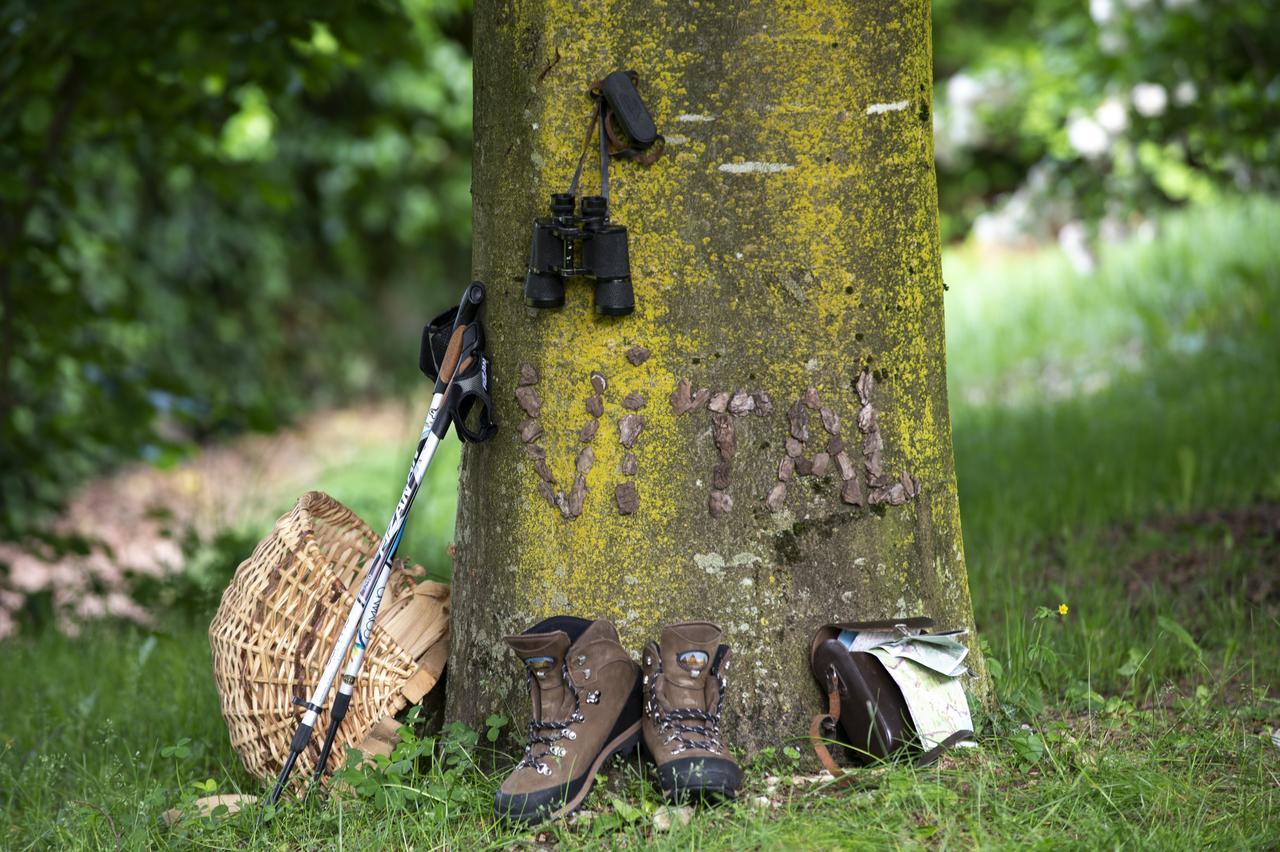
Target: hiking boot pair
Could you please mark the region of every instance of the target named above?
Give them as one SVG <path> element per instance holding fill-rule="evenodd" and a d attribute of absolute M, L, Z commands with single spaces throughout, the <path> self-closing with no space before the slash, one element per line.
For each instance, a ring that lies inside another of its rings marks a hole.
<path fill-rule="evenodd" d="M 729 651 L 717 626 L 703 621 L 665 627 L 661 643 L 649 642 L 643 651 L 643 667 L 637 665 L 622 646 L 612 623 L 558 615 L 505 640 L 525 663 L 533 709 L 526 752 L 495 795 L 495 815 L 529 824 L 570 814 L 583 802 L 605 762 L 615 754 L 625 755 L 641 744 L 656 765 L 659 784 L 668 799 L 733 797 L 741 781 L 740 770 L 721 742 L 720 717 Z"/>

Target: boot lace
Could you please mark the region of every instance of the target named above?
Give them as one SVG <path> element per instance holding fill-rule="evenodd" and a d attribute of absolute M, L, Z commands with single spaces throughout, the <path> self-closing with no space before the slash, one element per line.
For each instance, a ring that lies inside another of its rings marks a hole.
<path fill-rule="evenodd" d="M 525 767 L 533 768 L 538 774 L 546 776 L 551 774 L 551 767 L 545 762 L 548 757 L 560 758 L 566 754 L 566 749 L 558 744 L 560 740 L 576 741 L 577 735 L 572 726 L 584 721 L 584 717 L 580 710 L 580 701 L 579 692 L 570 678 L 567 663 L 562 668 L 562 681 L 573 698 L 574 708 L 567 720 L 531 720 L 529 724 L 529 733 L 524 755 L 517 765 L 517 769 Z M 526 669 L 526 677 L 532 693 L 534 675 Z"/>
<path fill-rule="evenodd" d="M 714 711 L 691 708 L 672 708 L 664 711 L 658 700 L 658 680 L 664 677 L 661 657 L 656 654 L 654 675 L 647 678 L 646 706 L 645 710 L 661 733 L 667 733 L 664 744 L 678 744 L 671 754 L 676 755 L 688 750 L 703 750 L 715 753 L 722 753 L 720 716 L 726 685 L 725 679 L 719 672 L 715 672 L 719 691 Z"/>

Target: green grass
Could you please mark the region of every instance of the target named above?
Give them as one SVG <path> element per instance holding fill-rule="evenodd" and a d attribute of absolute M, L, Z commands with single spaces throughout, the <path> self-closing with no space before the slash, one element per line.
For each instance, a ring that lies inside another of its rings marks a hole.
<path fill-rule="evenodd" d="M 75 641 L 45 632 L 0 645 L 0 847 L 198 846 L 498 848 L 542 841 L 567 845 L 743 848 L 998 847 L 1273 848 L 1280 838 L 1280 753 L 1264 732 L 1280 723 L 1280 589 L 1266 590 L 1280 563 L 1280 333 L 1280 203 L 1254 199 L 1170 216 L 1153 239 L 1110 248 L 1096 276 L 1078 277 L 1054 251 L 992 259 L 961 251 L 946 258 L 951 397 L 967 556 L 977 620 L 996 679 L 998 704 L 986 719 L 980 749 L 957 752 L 938 769 L 892 767 L 867 773 L 857 790 L 825 794 L 785 783 L 799 770 L 786 750 L 756 759 L 741 803 L 698 814 L 687 826 L 656 834 L 649 818 L 659 802 L 641 769 L 618 765 L 586 803 L 595 819 L 534 834 L 494 825 L 487 813 L 494 785 L 483 738 L 454 731 L 446 759 L 423 766 L 393 764 L 353 782 L 377 791 L 375 798 L 308 802 L 259 827 L 251 819 L 191 820 L 167 830 L 157 817 L 211 778 L 224 790 L 260 791 L 238 766 L 219 716 L 202 625 L 180 624 L 160 634 L 104 626 Z M 384 456 L 331 469 L 318 484 L 376 523 L 396 499 L 407 449 L 388 447 Z M 424 491 L 405 550 L 441 572 L 452 512 L 453 445 Z M 781 778 L 778 808 L 755 807 L 771 776 Z M 405 755 L 429 751 L 434 743 L 408 741 Z"/>

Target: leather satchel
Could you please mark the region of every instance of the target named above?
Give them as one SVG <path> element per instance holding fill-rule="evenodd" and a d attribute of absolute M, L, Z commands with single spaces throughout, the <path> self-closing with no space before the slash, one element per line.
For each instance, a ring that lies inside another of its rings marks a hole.
<path fill-rule="evenodd" d="M 945 749 L 973 736 L 966 702 L 961 713 L 954 714 L 965 727 L 947 731 L 939 740 L 935 724 L 934 738 L 918 735 L 910 705 L 899 684 L 879 656 L 865 651 L 854 651 L 839 638 L 867 631 L 897 632 L 905 636 L 922 633 L 935 625 L 930 617 L 827 624 L 818 629 L 811 644 L 810 660 L 811 670 L 827 701 L 827 712 L 814 716 L 810 729 L 810 742 L 822 765 L 838 778 L 845 772 L 832 755 L 830 745 L 836 744 L 850 763 L 866 765 L 903 754 L 920 766 L 934 763 Z"/>

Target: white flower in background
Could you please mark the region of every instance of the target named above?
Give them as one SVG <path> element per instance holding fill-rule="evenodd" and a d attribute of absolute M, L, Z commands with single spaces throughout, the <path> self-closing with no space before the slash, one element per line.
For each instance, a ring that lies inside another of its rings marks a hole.
<path fill-rule="evenodd" d="M 1086 226 L 1080 220 L 1075 220 L 1062 225 L 1057 235 L 1059 246 L 1075 270 L 1081 274 L 1087 274 L 1093 272 L 1096 267 L 1096 260 L 1089 244 L 1088 232 Z"/>
<path fill-rule="evenodd" d="M 1152 0 L 1124 0 L 1125 7 L 1132 11 L 1138 11 L 1150 5 Z"/>
<path fill-rule="evenodd" d="M 1124 51 L 1128 45 L 1127 39 L 1121 31 L 1108 29 L 1101 32 L 1098 39 L 1099 47 L 1103 53 L 1110 55 L 1115 55 Z"/>
<path fill-rule="evenodd" d="M 1198 0 L 1164 0 L 1163 6 L 1166 10 L 1175 12 L 1182 11 L 1189 11 L 1198 5 Z"/>
<path fill-rule="evenodd" d="M 1131 92 L 1131 99 L 1134 107 L 1140 115 L 1150 118 L 1161 115 L 1168 106 L 1168 94 L 1164 86 L 1157 83 L 1144 82 L 1135 85 Z"/>
<path fill-rule="evenodd" d="M 1128 127 L 1128 112 L 1126 104 L 1118 97 L 1111 97 L 1102 102 L 1094 113 L 1094 117 L 1098 124 L 1112 136 L 1122 133 Z"/>
<path fill-rule="evenodd" d="M 1087 159 L 1093 159 L 1105 154 L 1110 145 L 1110 136 L 1100 123 L 1090 116 L 1082 116 L 1071 119 L 1067 128 L 1068 141 L 1072 148 Z"/>
<path fill-rule="evenodd" d="M 1192 103 L 1196 100 L 1198 93 L 1197 87 L 1193 81 L 1189 80 L 1184 80 L 1175 87 L 1173 96 L 1174 100 L 1178 105 L 1185 106 Z"/>
<path fill-rule="evenodd" d="M 1094 22 L 1099 26 L 1105 26 L 1113 20 L 1115 15 L 1115 5 L 1114 0 L 1090 0 L 1089 5 L 1089 13 Z"/>

